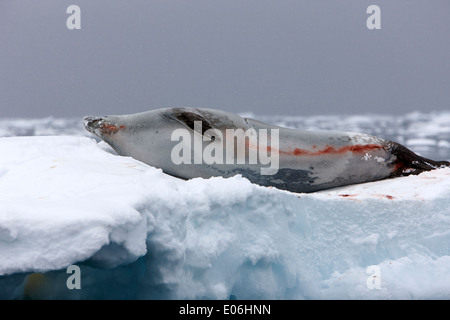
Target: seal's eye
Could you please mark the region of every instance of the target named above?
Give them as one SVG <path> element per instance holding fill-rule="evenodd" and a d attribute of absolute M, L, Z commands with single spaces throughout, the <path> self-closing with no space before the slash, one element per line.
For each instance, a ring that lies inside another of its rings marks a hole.
<path fill-rule="evenodd" d="M 215 139 L 215 136 L 211 136 L 211 141 L 215 141 L 216 137 Z"/>

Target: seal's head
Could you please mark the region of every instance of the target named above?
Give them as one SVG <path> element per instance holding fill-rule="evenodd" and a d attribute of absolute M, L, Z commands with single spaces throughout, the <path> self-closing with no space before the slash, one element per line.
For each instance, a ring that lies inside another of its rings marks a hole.
<path fill-rule="evenodd" d="M 106 135 L 110 135 L 115 133 L 119 130 L 120 126 L 118 128 L 117 124 L 112 123 L 104 118 L 108 118 L 106 117 L 98 117 L 88 116 L 84 118 L 84 127 L 90 132 L 96 135 L 101 138 Z M 121 129 L 125 128 L 124 127 L 123 125 Z"/>
<path fill-rule="evenodd" d="M 163 142 L 160 135 L 164 135 L 167 141 L 167 136 L 170 138 L 169 132 L 163 129 L 173 129 L 173 126 L 167 126 L 167 122 L 161 122 L 162 110 L 157 110 L 137 114 L 127 115 L 87 116 L 83 119 L 85 129 L 107 143 L 121 155 L 131 156 L 141 160 L 145 159 L 143 153 L 155 153 Z"/>

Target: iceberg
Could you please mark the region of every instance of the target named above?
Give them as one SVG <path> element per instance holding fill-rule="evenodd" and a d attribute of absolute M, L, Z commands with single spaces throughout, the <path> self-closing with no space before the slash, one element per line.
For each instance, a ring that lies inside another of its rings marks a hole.
<path fill-rule="evenodd" d="M 295 193 L 255 185 L 241 177 L 180 180 L 131 158 L 119 156 L 106 144 L 86 136 L 68 136 L 0 137 L 0 299 L 351 299 L 450 299 L 450 168 L 443 168 L 413 176 L 385 180 L 307 194 Z M 71 288 L 69 266 L 78 266 L 80 288 Z"/>

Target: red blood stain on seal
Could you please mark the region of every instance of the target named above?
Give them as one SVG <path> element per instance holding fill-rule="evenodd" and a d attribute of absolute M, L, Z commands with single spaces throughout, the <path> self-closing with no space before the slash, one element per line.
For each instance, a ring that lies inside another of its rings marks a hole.
<path fill-rule="evenodd" d="M 376 144 L 371 144 L 363 145 L 357 144 L 359 145 L 349 145 L 338 148 L 328 145 L 324 148 L 320 150 L 314 151 L 307 150 L 298 148 L 296 148 L 292 151 L 279 151 L 280 154 L 288 155 L 301 156 L 318 156 L 326 154 L 342 154 L 348 152 L 359 153 L 370 152 L 368 151 L 384 148 L 380 145 Z M 268 151 L 272 151 L 273 147 L 272 149 L 269 145 L 267 148 Z M 313 148 L 317 148 L 314 145 Z"/>
<path fill-rule="evenodd" d="M 103 123 L 101 126 L 102 135 L 103 134 L 109 135 L 117 133 L 119 130 L 120 129 L 124 129 L 125 127 L 124 125 L 120 125 L 119 127 L 116 125 L 108 123 Z"/>

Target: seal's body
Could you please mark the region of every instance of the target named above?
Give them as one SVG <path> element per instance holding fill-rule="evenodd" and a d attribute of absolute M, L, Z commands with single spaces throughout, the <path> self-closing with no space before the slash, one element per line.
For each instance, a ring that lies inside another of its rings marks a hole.
<path fill-rule="evenodd" d="M 208 178 L 214 176 L 230 177 L 239 173 L 254 183 L 265 186 L 271 186 L 294 192 L 310 192 L 347 185 L 373 181 L 404 175 L 416 174 L 443 166 L 449 166 L 450 162 L 429 160 L 419 156 L 400 144 L 361 133 L 318 131 L 304 131 L 278 127 L 223 111 L 211 109 L 185 108 L 168 108 L 128 115 L 97 117 L 84 117 L 85 128 L 104 140 L 121 155 L 130 156 L 154 167 L 161 168 L 164 172 L 177 177 L 187 179 L 198 177 Z"/>

